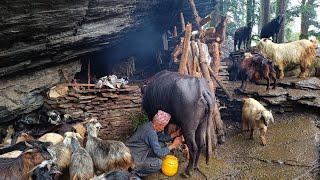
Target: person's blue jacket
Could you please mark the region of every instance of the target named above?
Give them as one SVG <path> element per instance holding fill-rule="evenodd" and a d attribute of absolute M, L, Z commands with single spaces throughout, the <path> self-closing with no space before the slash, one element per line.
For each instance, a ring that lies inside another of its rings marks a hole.
<path fill-rule="evenodd" d="M 126 144 L 129 148 L 133 157 L 136 163 L 137 162 L 143 162 L 149 154 L 154 154 L 158 157 L 161 158 L 169 153 L 170 151 L 168 147 L 161 147 L 159 143 L 159 140 L 157 134 L 152 125 L 152 122 L 148 122 L 138 127 L 138 128 L 134 134 L 127 140 Z"/>

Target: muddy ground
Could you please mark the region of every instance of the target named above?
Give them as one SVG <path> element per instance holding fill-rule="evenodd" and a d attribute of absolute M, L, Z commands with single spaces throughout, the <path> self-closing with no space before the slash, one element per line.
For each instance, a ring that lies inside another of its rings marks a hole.
<path fill-rule="evenodd" d="M 267 146 L 261 146 L 258 135 L 259 131 L 255 131 L 254 140 L 249 140 L 249 134 L 242 134 L 239 123 L 235 122 L 225 121 L 227 129 L 226 143 L 218 148 L 217 156 L 211 159 L 208 165 L 205 164 L 205 160 L 203 154 L 199 162 L 199 167 L 209 179 L 319 179 L 319 159 L 320 119 L 319 115 L 312 114 L 307 112 L 298 112 L 279 114 L 274 114 L 275 122 L 268 127 L 267 138 Z M 173 177 L 167 177 L 160 173 L 154 174 L 145 179 L 182 179 L 179 174 L 183 171 L 186 166 L 187 162 L 184 158 L 179 155 L 179 173 Z M 196 171 L 190 179 L 206 179 Z"/>

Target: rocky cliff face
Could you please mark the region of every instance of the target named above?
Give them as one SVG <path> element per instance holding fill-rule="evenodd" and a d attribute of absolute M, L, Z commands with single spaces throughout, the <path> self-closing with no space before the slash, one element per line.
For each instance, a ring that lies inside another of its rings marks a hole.
<path fill-rule="evenodd" d="M 54 0 L 44 0 L 40 1 L 34 0 L 3 0 L 0 4 L 0 106 L 0 122 L 11 120 L 20 113 L 27 113 L 37 108 L 42 105 L 42 101 L 39 95 L 42 91 L 60 82 L 58 70 L 63 68 L 73 75 L 79 70 L 80 66 L 76 60 L 96 52 L 106 51 L 111 48 L 117 45 L 126 45 L 118 54 L 125 52 L 128 45 L 134 51 L 140 51 L 144 54 L 144 50 L 151 47 L 142 43 L 141 47 L 133 43 L 129 45 L 127 41 L 135 38 L 136 33 L 141 37 L 148 38 L 145 32 L 146 31 L 159 33 L 159 38 L 164 31 L 172 28 L 175 24 L 179 26 L 179 18 L 178 13 L 183 10 L 187 15 L 185 20 L 191 22 L 192 18 L 189 8 L 188 1 L 178 0 Z M 201 15 L 207 14 L 216 1 L 200 0 L 195 0 L 198 9 Z M 74 61 L 75 64 L 65 64 Z"/>
<path fill-rule="evenodd" d="M 98 51 L 120 41 L 129 31 L 133 32 L 143 28 L 153 21 L 163 23 L 172 9 L 178 6 L 181 0 L 175 0 L 171 1 L 167 0 L 158 1 L 136 0 L 132 1 L 122 0 L 60 0 L 56 1 L 46 0 L 41 1 L 31 0 L 8 0 L 0 3 L 0 76 L 2 76 L 23 70 L 34 68 L 66 61 L 79 57 L 89 53 Z"/>

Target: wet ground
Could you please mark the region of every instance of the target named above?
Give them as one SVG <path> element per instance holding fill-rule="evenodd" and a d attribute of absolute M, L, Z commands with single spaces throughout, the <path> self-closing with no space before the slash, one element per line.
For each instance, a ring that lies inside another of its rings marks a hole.
<path fill-rule="evenodd" d="M 212 158 L 207 166 L 203 155 L 199 162 L 199 167 L 209 179 L 319 179 L 319 157 L 320 129 L 320 116 L 304 112 L 293 112 L 295 113 L 274 114 L 275 122 L 268 127 L 267 138 L 267 146 L 261 146 L 259 139 L 259 132 L 255 131 L 254 140 L 249 140 L 249 134 L 244 135 L 240 130 L 240 124 L 235 122 L 226 122 L 227 132 L 227 136 L 226 143 L 218 148 L 217 157 Z M 179 173 L 173 177 L 167 177 L 159 173 L 154 174 L 145 179 L 183 179 L 178 175 L 185 169 L 187 161 L 183 157 L 179 157 L 180 162 Z M 200 173 L 196 172 L 190 179 L 206 179 Z"/>

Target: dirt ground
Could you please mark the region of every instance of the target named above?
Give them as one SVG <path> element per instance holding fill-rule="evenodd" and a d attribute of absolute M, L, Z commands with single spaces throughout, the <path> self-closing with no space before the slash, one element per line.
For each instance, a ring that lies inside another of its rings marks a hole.
<path fill-rule="evenodd" d="M 305 112 L 292 112 L 294 113 L 274 114 L 275 122 L 269 126 L 267 134 L 267 146 L 261 146 L 258 136 L 259 132 L 255 131 L 254 140 L 249 140 L 249 134 L 244 135 L 240 130 L 240 124 L 237 122 L 230 122 L 226 121 L 227 132 L 226 143 L 218 148 L 217 156 L 212 158 L 207 166 L 203 154 L 199 162 L 199 167 L 209 179 L 319 179 L 319 162 L 320 116 Z M 179 174 L 183 171 L 187 164 L 187 160 L 179 155 L 179 173 L 172 177 L 167 177 L 160 173 L 156 173 L 144 179 L 183 179 Z M 198 172 L 194 172 L 193 176 L 188 179 L 205 179 L 205 177 Z"/>

